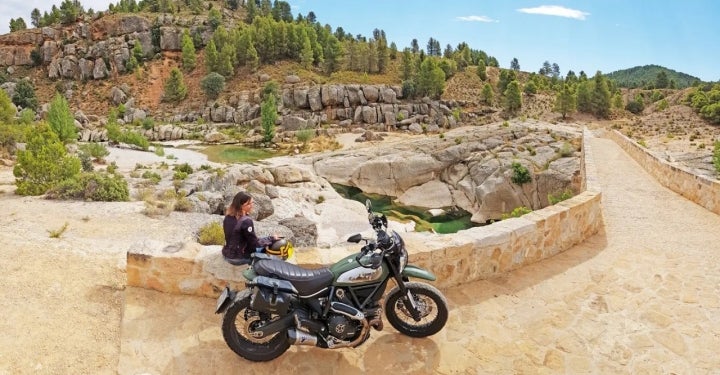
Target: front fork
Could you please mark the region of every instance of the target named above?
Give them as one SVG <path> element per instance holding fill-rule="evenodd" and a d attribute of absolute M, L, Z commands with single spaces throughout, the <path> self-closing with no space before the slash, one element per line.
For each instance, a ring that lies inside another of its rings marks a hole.
<path fill-rule="evenodd" d="M 432 273 L 419 267 L 408 265 L 404 268 L 402 273 L 398 273 L 394 265 L 391 265 L 392 272 L 399 288 L 404 297 L 403 299 L 407 301 L 406 306 L 412 317 L 416 322 L 420 321 L 422 312 L 418 308 L 417 304 L 410 290 L 405 286 L 405 282 L 408 282 L 410 276 L 432 281 L 436 279 Z"/>

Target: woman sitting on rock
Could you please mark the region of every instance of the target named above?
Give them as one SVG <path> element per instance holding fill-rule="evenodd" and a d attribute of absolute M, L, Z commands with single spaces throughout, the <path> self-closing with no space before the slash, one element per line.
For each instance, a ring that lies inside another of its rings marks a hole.
<path fill-rule="evenodd" d="M 278 239 L 276 235 L 258 238 L 255 231 L 253 220 L 249 215 L 253 206 L 253 199 L 249 194 L 242 192 L 238 192 L 234 197 L 231 203 L 227 209 L 223 224 L 226 245 L 222 249 L 222 254 L 227 262 L 234 265 L 238 265 L 249 264 L 252 252 L 265 252 L 270 245 Z"/>

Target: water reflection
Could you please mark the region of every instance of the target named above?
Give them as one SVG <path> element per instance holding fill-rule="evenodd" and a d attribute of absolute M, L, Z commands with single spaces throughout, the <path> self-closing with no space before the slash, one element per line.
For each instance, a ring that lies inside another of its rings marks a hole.
<path fill-rule="evenodd" d="M 333 188 L 342 196 L 347 199 L 351 199 L 364 203 L 366 199 L 370 199 L 372 203 L 373 211 L 382 213 L 398 221 L 405 222 L 412 220 L 416 223 L 415 231 L 433 231 L 437 233 L 455 233 L 458 231 L 479 225 L 470 221 L 472 215 L 467 211 L 457 208 L 445 208 L 445 213 L 441 215 L 435 216 L 431 215 L 426 208 L 410 206 L 401 206 L 394 203 L 391 197 L 369 193 L 363 193 L 359 188 L 337 184 L 332 184 Z"/>

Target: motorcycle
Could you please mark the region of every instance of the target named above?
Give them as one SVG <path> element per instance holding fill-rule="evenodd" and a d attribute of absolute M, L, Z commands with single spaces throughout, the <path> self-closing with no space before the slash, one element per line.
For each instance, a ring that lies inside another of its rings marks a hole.
<path fill-rule="evenodd" d="M 382 312 L 386 315 L 388 322 L 400 333 L 413 337 L 427 337 L 440 331 L 446 324 L 448 317 L 448 303 L 440 291 L 429 284 L 409 281 L 410 277 L 432 281 L 436 279 L 432 273 L 419 267 L 408 264 L 408 254 L 401 236 L 388 228 L 388 220 L 384 214 L 374 214 L 369 199 L 366 203 L 369 222 L 375 233 L 375 238 L 366 238 L 357 233 L 349 237 L 347 242 L 364 244 L 358 253 L 346 257 L 328 268 L 306 269 L 260 253 L 253 254 L 251 265 L 242 273 L 247 282 L 245 290 L 232 290 L 226 286 L 217 300 L 216 314 L 223 313 L 222 332 L 227 345 L 238 355 L 252 361 L 268 361 L 279 357 L 292 345 L 307 345 L 328 349 L 353 348 L 362 344 L 369 338 L 371 329 L 383 330 Z M 381 307 L 381 301 L 390 279 L 397 285 L 387 293 Z"/>

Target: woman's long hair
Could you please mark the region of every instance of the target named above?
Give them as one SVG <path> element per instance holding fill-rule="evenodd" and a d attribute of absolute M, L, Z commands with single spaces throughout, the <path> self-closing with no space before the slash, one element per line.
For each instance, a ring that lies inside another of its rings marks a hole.
<path fill-rule="evenodd" d="M 226 215 L 238 217 L 242 211 L 241 209 L 243 205 L 253 198 L 248 194 L 244 192 L 238 192 L 234 197 L 231 203 L 226 210 Z"/>

